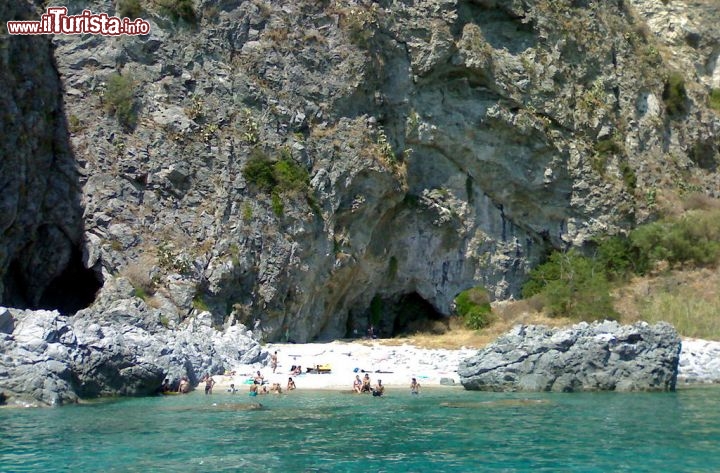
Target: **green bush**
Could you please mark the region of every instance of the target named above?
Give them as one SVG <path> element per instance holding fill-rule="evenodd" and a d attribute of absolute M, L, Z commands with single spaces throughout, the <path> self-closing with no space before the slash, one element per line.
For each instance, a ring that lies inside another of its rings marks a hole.
<path fill-rule="evenodd" d="M 135 93 L 135 83 L 131 77 L 114 73 L 108 78 L 104 98 L 105 107 L 109 113 L 114 114 L 122 126 L 127 129 L 133 129 L 137 123 L 137 108 L 134 95 Z"/>
<path fill-rule="evenodd" d="M 591 258 L 583 256 L 574 249 L 567 252 L 554 252 L 547 261 L 531 271 L 529 280 L 524 286 L 522 291 L 523 297 L 530 297 L 540 293 L 544 301 L 549 316 L 565 316 L 583 320 L 610 319 L 617 319 L 617 314 L 613 308 L 610 293 L 610 284 L 605 270 L 599 262 Z"/>
<path fill-rule="evenodd" d="M 627 189 L 631 191 L 635 190 L 637 183 L 637 177 L 635 172 L 631 166 L 627 162 L 623 161 L 620 165 L 620 170 L 625 184 Z"/>
<path fill-rule="evenodd" d="M 614 139 L 609 138 L 605 138 L 596 142 L 593 146 L 594 151 L 600 155 L 604 156 L 620 154 L 624 154 L 624 150 L 623 146 Z"/>
<path fill-rule="evenodd" d="M 277 192 L 273 192 L 271 196 L 271 206 L 274 213 L 277 217 L 282 217 L 284 213 L 284 205 L 280 196 Z"/>
<path fill-rule="evenodd" d="M 203 294 L 196 294 L 194 298 L 193 299 L 192 304 L 193 308 L 199 312 L 210 311 L 209 305 L 207 303 L 202 295 Z"/>
<path fill-rule="evenodd" d="M 273 160 L 260 150 L 256 148 L 252 151 L 249 159 L 244 168 L 244 176 L 248 182 L 267 192 L 274 192 L 307 191 L 309 184 L 309 176 L 306 170 L 296 163 L 290 157 L 284 156 L 277 160 Z"/>
<path fill-rule="evenodd" d="M 665 104 L 667 113 L 671 116 L 678 116 L 684 114 L 687 110 L 687 96 L 684 77 L 680 73 L 674 72 L 669 75 L 669 76 L 665 83 L 664 91 L 662 96 Z"/>
<path fill-rule="evenodd" d="M 192 0 L 159 0 L 158 3 L 160 6 L 163 13 L 171 18 L 175 21 L 177 21 L 181 19 L 188 23 L 193 24 L 197 24 L 197 15 Z"/>
<path fill-rule="evenodd" d="M 626 279 L 633 274 L 644 274 L 648 268 L 648 260 L 646 255 L 640 253 L 639 248 L 632 244 L 629 238 L 620 236 L 613 236 L 594 240 L 598 247 L 594 256 L 604 270 L 610 280 L 622 280 Z"/>
<path fill-rule="evenodd" d="M 246 180 L 251 184 L 266 192 L 272 192 L 277 184 L 277 180 L 275 174 L 273 166 L 273 161 L 263 152 L 257 148 L 252 150 L 249 158 L 243 169 L 243 174 Z"/>
<path fill-rule="evenodd" d="M 139 0 L 119 0 L 117 6 L 118 12 L 121 17 L 126 17 L 132 19 L 136 19 L 142 17 L 143 13 L 143 9 L 141 5 Z"/>
<path fill-rule="evenodd" d="M 309 174 L 303 167 L 294 162 L 289 155 L 284 154 L 278 159 L 272 159 L 259 149 L 254 148 L 243 170 L 244 178 L 252 185 L 264 192 L 274 195 L 278 195 L 289 193 L 304 193 L 309 197 Z"/>
<path fill-rule="evenodd" d="M 281 192 L 298 191 L 305 191 L 309 183 L 309 176 L 306 170 L 297 164 L 289 158 L 284 157 L 273 165 L 273 174 L 277 182 L 277 187 Z"/>
<path fill-rule="evenodd" d="M 469 328 L 477 330 L 482 328 L 490 324 L 492 317 L 492 309 L 490 303 L 490 299 L 487 290 L 482 287 L 474 287 L 461 292 L 455 299 L 455 308 L 456 312 L 462 319 L 465 325 Z"/>
<path fill-rule="evenodd" d="M 709 105 L 713 110 L 720 111 L 720 89 L 714 89 L 710 91 L 709 100 Z"/>
<path fill-rule="evenodd" d="M 677 220 L 665 220 L 642 226 L 637 228 L 630 233 L 630 240 L 640 253 L 646 256 L 650 263 L 665 261 L 671 266 L 686 264 L 697 266 L 705 266 L 717 263 L 720 256 L 720 211 L 690 213 Z"/>

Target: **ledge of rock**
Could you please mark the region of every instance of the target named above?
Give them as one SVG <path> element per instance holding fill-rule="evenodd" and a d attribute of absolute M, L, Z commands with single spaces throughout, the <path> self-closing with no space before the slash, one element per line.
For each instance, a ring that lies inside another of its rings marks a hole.
<path fill-rule="evenodd" d="M 551 391 L 562 392 L 585 391 L 674 391 L 677 380 L 681 341 L 675 329 L 669 324 L 661 323 L 652 326 L 644 322 L 624 327 L 616 322 L 605 321 L 589 324 L 584 322 L 565 329 L 519 325 L 477 354 L 460 363 L 458 371 L 462 385 L 469 390 L 498 391 Z"/>

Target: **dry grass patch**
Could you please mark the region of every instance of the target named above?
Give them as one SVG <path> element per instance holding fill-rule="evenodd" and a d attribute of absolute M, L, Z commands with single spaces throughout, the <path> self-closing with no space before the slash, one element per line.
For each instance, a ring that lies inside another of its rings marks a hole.
<path fill-rule="evenodd" d="M 672 324 L 682 336 L 715 340 L 720 340 L 720 293 L 717 289 L 720 284 L 720 271 L 716 269 L 701 269 L 689 271 L 671 271 L 654 278 L 635 278 L 628 285 L 617 291 L 615 306 L 622 315 L 622 323 L 633 323 L 641 320 L 651 323 L 665 321 Z"/>
<path fill-rule="evenodd" d="M 376 342 L 385 345 L 394 346 L 406 344 L 428 349 L 455 349 L 468 348 L 481 349 L 489 344 L 518 324 L 543 325 L 553 327 L 568 326 L 578 322 L 567 318 L 548 317 L 543 314 L 537 304 L 537 300 L 532 298 L 526 300 L 497 302 L 493 304 L 493 315 L 492 322 L 487 326 L 479 330 L 473 330 L 466 327 L 458 317 L 449 318 L 445 332 L 440 334 L 429 331 L 418 332 L 411 335 L 387 339 L 359 342 L 371 345 Z"/>

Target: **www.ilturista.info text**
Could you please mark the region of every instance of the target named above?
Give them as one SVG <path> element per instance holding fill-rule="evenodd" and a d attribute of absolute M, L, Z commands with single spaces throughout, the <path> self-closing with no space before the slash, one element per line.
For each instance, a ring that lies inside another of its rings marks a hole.
<path fill-rule="evenodd" d="M 7 21 L 8 34 L 15 35 L 62 34 L 66 35 L 83 34 L 95 34 L 111 36 L 128 35 L 145 35 L 150 33 L 150 25 L 147 21 L 140 19 L 131 20 L 127 18 L 121 18 L 110 16 L 106 13 L 94 14 L 89 10 L 85 10 L 79 15 L 67 15 L 67 7 L 49 7 L 41 17 L 41 21 Z"/>

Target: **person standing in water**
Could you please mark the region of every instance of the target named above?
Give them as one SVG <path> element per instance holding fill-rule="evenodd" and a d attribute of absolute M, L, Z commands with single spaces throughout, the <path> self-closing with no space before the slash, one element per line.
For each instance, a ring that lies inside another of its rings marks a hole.
<path fill-rule="evenodd" d="M 415 395 L 419 394 L 420 385 L 417 381 L 416 378 L 412 378 L 412 380 L 410 386 L 411 394 Z"/>
<path fill-rule="evenodd" d="M 205 379 L 205 395 L 212 394 L 212 390 L 215 383 L 213 377 L 208 374 L 206 374 Z"/>
<path fill-rule="evenodd" d="M 271 356 L 270 364 L 272 369 L 272 372 L 275 373 L 278 365 L 278 360 L 277 351 L 275 351 Z"/>

